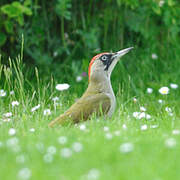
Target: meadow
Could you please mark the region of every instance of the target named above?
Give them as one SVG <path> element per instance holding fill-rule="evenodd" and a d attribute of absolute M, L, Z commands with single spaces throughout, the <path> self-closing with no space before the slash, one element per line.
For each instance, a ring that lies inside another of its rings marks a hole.
<path fill-rule="evenodd" d="M 48 123 L 54 118 L 65 111 L 78 97 L 84 90 L 87 85 L 87 77 L 80 76 L 71 78 L 73 83 L 65 86 L 65 89 L 61 89 L 62 84 L 50 77 L 46 83 L 39 75 L 37 67 L 33 72 L 27 70 L 24 66 L 23 61 L 23 48 L 21 54 L 15 59 L 9 59 L 9 66 L 0 63 L 0 76 L 5 80 L 1 82 L 0 99 L 0 179 L 6 180 L 15 179 L 65 179 L 69 180 L 76 179 L 89 180 L 104 179 L 140 179 L 159 180 L 180 179 L 179 171 L 180 164 L 178 156 L 180 156 L 180 132 L 179 93 L 178 80 L 171 81 L 172 74 L 166 79 L 154 81 L 153 86 L 147 86 L 145 80 L 150 72 L 142 73 L 138 73 L 132 78 L 139 78 L 139 81 L 131 79 L 125 70 L 125 66 L 121 62 L 131 59 L 138 62 L 135 49 L 134 54 L 128 55 L 118 64 L 112 77 L 112 83 L 116 93 L 117 101 L 116 111 L 111 119 L 105 119 L 102 117 L 93 117 L 88 121 L 77 124 L 70 124 L 53 128 L 48 128 Z M 153 54 L 146 57 L 147 61 L 143 68 L 148 68 L 148 61 L 158 61 L 158 54 Z M 35 82 L 29 81 L 30 73 L 33 73 Z M 132 83 L 144 81 L 143 88 L 138 87 L 138 83 Z M 119 73 L 123 75 L 119 79 Z M 136 96 L 133 92 L 138 92 Z M 79 87 L 80 91 L 76 91 Z"/>
<path fill-rule="evenodd" d="M 0 180 L 47 180 L 133 180 L 176 180 L 180 179 L 180 113 L 179 109 L 180 105 L 180 35 L 180 4 L 178 0 L 117 0 L 113 1 L 107 0 L 100 1 L 96 0 L 54 0 L 50 1 L 28 0 L 0 0 L 0 7 Z M 76 124 L 67 124 L 52 128 L 48 127 L 49 122 L 69 108 L 83 93 L 88 85 L 88 66 L 92 57 L 101 52 L 115 52 L 132 46 L 135 48 L 120 60 L 112 73 L 111 82 L 116 96 L 117 106 L 112 118 L 97 117 L 93 115 L 90 120 Z"/>

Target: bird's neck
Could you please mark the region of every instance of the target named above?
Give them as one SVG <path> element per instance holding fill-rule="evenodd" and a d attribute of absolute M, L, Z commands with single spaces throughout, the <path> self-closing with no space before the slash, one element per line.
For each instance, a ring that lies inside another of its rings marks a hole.
<path fill-rule="evenodd" d="M 104 93 L 106 93 L 114 95 L 114 94 L 111 84 L 110 77 L 104 76 L 103 78 L 101 75 L 101 79 L 95 79 L 93 78 L 89 80 L 89 84 L 87 90 L 89 94 Z"/>

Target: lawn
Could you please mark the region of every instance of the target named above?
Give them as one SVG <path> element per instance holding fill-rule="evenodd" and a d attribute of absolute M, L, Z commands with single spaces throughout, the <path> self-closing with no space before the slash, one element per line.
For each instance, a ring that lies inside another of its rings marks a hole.
<path fill-rule="evenodd" d="M 179 169 L 180 163 L 178 156 L 180 156 L 180 114 L 178 110 L 180 104 L 178 98 L 179 89 L 178 85 L 169 83 L 169 79 L 159 82 L 159 88 L 144 87 L 136 97 L 130 93 L 130 85 L 122 87 L 116 86 L 117 107 L 115 113 L 111 119 L 98 118 L 94 116 L 88 121 L 73 125 L 71 124 L 48 129 L 48 123 L 54 118 L 66 110 L 75 100 L 78 96 L 76 91 L 72 90 L 76 86 L 81 86 L 74 79 L 74 84 L 71 84 L 69 89 L 62 91 L 56 91 L 56 83 L 51 79 L 49 83 L 43 84 L 36 68 L 35 73 L 37 83 L 31 83 L 26 74 L 23 74 L 21 68 L 21 57 L 15 61 L 10 61 L 10 65 L 9 69 L 1 64 L 1 74 L 4 74 L 4 80 L 0 87 L 0 170 L 0 179 L 4 180 L 21 179 L 43 180 L 47 179 L 78 180 L 96 180 L 125 179 L 129 180 L 136 179 L 159 180 L 180 179 Z M 164 86 L 168 87 L 161 89 Z"/>

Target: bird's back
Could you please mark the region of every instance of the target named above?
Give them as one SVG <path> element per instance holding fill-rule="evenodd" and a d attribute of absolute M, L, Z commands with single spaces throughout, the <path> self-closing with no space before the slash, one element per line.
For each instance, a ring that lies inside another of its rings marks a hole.
<path fill-rule="evenodd" d="M 67 121 L 72 121 L 76 123 L 81 121 L 89 119 L 92 114 L 94 113 L 98 116 L 102 114 L 107 114 L 111 106 L 111 101 L 109 97 L 104 93 L 98 93 L 94 94 L 85 94 L 76 102 L 63 114 L 61 115 L 49 124 L 50 127 L 54 126 L 56 124 L 61 124 Z"/>

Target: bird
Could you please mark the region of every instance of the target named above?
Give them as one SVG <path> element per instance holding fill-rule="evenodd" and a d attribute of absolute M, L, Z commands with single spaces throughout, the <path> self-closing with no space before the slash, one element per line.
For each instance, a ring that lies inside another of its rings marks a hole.
<path fill-rule="evenodd" d="M 55 125 L 59 125 L 63 124 L 67 122 L 71 122 L 76 123 L 90 119 L 90 117 L 95 113 L 97 117 L 103 115 L 106 117 L 111 117 L 114 111 L 115 111 L 116 103 L 116 99 L 112 88 L 111 81 L 111 74 L 114 68 L 121 57 L 126 54 L 131 50 L 134 48 L 130 47 L 125 49 L 118 51 L 114 53 L 104 52 L 97 55 L 93 57 L 89 64 L 88 72 L 89 80 L 88 86 L 86 90 L 80 99 L 75 102 L 71 107 L 62 114 L 50 122 L 48 126 L 50 127 L 54 127 Z"/>

